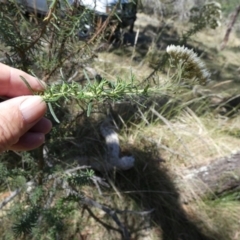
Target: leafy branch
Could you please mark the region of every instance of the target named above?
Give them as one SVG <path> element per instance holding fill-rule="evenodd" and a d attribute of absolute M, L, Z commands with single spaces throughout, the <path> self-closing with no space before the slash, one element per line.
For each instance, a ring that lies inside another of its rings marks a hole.
<path fill-rule="evenodd" d="M 132 82 L 130 83 L 123 81 L 119 80 L 114 84 L 106 80 L 104 80 L 99 83 L 96 82 L 92 84 L 90 83 L 83 87 L 79 84 L 75 82 L 69 83 L 71 84 L 65 82 L 61 84 L 53 84 L 44 92 L 42 96 L 45 102 L 55 102 L 62 98 L 69 99 L 69 98 L 79 100 L 92 101 L 94 100 L 103 102 L 108 99 L 112 100 L 116 100 L 124 98 L 126 96 L 133 96 L 138 95 L 147 94 L 151 91 L 156 91 L 156 88 L 150 88 L 146 87 L 142 89 L 138 89 Z"/>

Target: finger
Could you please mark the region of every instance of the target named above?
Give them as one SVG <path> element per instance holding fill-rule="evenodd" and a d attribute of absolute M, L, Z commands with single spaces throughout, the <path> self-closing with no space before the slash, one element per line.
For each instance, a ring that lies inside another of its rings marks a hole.
<path fill-rule="evenodd" d="M 30 91 L 28 87 L 26 84 L 21 78 L 22 76 L 27 81 L 34 92 L 39 92 L 44 90 L 46 85 L 45 84 L 45 83 L 30 75 L 22 71 L 8 66 L 1 63 L 0 64 L 0 86 L 1 86 L 0 90 L 0 94 L 1 96 L 10 97 L 14 97 L 22 95 L 28 95 L 32 94 L 31 89 Z"/>
<path fill-rule="evenodd" d="M 19 138 L 23 135 L 37 123 L 44 115 L 46 111 L 46 104 L 41 97 L 37 96 L 23 96 L 21 97 L 17 97 L 6 101 L 0 104 L 0 152 L 8 149 L 19 141 Z"/>
<path fill-rule="evenodd" d="M 29 131 L 32 132 L 40 132 L 46 134 L 51 130 L 52 126 L 52 125 L 51 121 L 46 118 L 43 118 L 33 126 Z"/>
<path fill-rule="evenodd" d="M 28 132 L 22 136 L 17 143 L 11 146 L 9 150 L 22 151 L 26 151 L 34 149 L 40 146 L 44 143 L 45 139 L 45 135 L 42 133 L 38 133 Z"/>

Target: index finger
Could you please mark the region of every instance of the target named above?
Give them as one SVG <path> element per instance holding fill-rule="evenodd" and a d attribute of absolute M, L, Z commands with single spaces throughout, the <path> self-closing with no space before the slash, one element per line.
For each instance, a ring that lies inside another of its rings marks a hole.
<path fill-rule="evenodd" d="M 4 64 L 0 63 L 0 94 L 1 96 L 10 97 L 15 97 L 23 95 L 31 95 L 32 93 L 25 82 L 21 79 L 23 78 L 28 82 L 31 88 L 34 92 L 40 92 L 44 90 L 44 83 L 39 80 L 36 78 L 22 71 L 8 66 Z"/>

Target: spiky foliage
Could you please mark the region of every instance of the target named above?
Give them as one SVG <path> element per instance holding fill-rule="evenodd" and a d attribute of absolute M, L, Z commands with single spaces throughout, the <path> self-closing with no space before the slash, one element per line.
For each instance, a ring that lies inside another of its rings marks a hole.
<path fill-rule="evenodd" d="M 93 41 L 88 43 L 79 41 L 78 37 L 78 33 L 81 29 L 83 22 L 90 21 L 89 16 L 93 17 L 92 12 L 69 5 L 68 1 L 61 1 L 61 8 L 59 8 L 59 0 L 54 0 L 50 6 L 48 14 L 46 17 L 36 15 L 33 13 L 26 13 L 24 7 L 18 4 L 14 0 L 0 4 L 0 31 L 1 51 L 4 52 L 3 57 L 4 62 L 10 65 L 31 73 L 48 82 L 56 81 L 61 75 L 62 71 L 67 79 L 72 75 L 74 71 L 78 70 L 91 59 L 93 58 L 94 52 L 88 47 L 94 45 L 98 40 L 102 38 L 102 31 L 97 35 Z M 1 174 L 1 189 L 10 193 L 1 204 L 1 209 L 9 206 L 11 201 L 14 201 L 14 207 L 9 211 L 3 211 L 11 221 L 4 232 L 10 235 L 8 239 L 21 238 L 19 237 L 28 238 L 39 236 L 44 232 L 49 236 L 56 239 L 56 234 L 62 231 L 63 219 L 73 210 L 70 201 L 60 201 L 66 196 L 64 188 L 66 184 L 79 187 L 90 184 L 94 171 L 81 172 L 80 170 L 74 170 L 74 174 L 66 173 L 66 170 L 73 166 L 64 166 L 58 165 L 52 169 L 50 165 L 44 165 L 45 161 L 43 157 L 41 148 L 38 151 L 27 153 L 6 153 L 1 156 L 0 172 Z M 72 83 L 70 88 L 68 84 L 50 86 L 43 97 L 48 102 L 56 101 L 62 99 L 69 98 L 75 94 L 80 98 L 81 92 L 76 93 L 76 89 L 80 90 L 80 85 Z M 82 97 L 88 102 L 87 93 Z M 92 92 L 98 91 L 92 85 Z M 46 160 L 48 156 L 44 156 Z"/>
<path fill-rule="evenodd" d="M 24 212 L 20 215 L 21 217 L 18 222 L 14 223 L 12 228 L 14 233 L 16 237 L 21 237 L 22 235 L 26 235 L 25 236 L 30 233 L 31 233 L 32 228 L 36 225 L 39 214 L 39 210 L 38 206 L 33 206 L 35 207 L 30 207 L 30 209 L 24 210 Z"/>
<path fill-rule="evenodd" d="M 91 59 L 93 56 L 87 45 L 78 41 L 78 32 L 81 31 L 81 27 L 80 23 L 85 19 L 85 11 L 69 5 L 68 1 L 62 1 L 54 0 L 50 6 L 48 14 L 45 18 L 33 14 L 35 13 L 27 13 L 25 7 L 18 4 L 13 0 L 6 4 L 1 4 L 0 7 L 0 28 L 1 34 L 0 39 L 9 50 L 10 51 L 3 50 L 7 58 L 6 62 L 11 65 L 32 73 L 43 79 L 47 80 L 51 77 L 55 76 L 56 71 L 60 68 L 64 71 L 66 76 L 71 75 L 75 68 Z"/>

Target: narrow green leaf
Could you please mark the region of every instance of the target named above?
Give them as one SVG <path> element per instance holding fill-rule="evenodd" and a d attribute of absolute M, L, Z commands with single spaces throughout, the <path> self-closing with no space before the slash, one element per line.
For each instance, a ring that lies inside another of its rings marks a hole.
<path fill-rule="evenodd" d="M 30 92 L 34 95 L 34 91 L 31 87 L 29 83 L 27 81 L 23 76 L 20 76 L 20 77 L 24 82 L 28 88 Z"/>
<path fill-rule="evenodd" d="M 144 94 L 146 94 L 150 86 L 149 85 L 149 84 L 144 88 L 143 93 Z"/>
<path fill-rule="evenodd" d="M 60 69 L 60 74 L 62 79 L 64 79 L 65 78 L 62 70 L 62 66 Z"/>
<path fill-rule="evenodd" d="M 49 8 L 50 9 L 52 9 L 55 5 L 57 1 L 58 0 L 53 0 L 50 5 Z"/>
<path fill-rule="evenodd" d="M 60 31 L 60 29 L 55 23 L 51 22 L 52 25 L 59 31 Z"/>
<path fill-rule="evenodd" d="M 92 102 L 89 102 L 87 110 L 87 117 L 89 117 L 91 113 L 92 107 Z"/>
<path fill-rule="evenodd" d="M 49 101 L 48 104 L 47 102 L 50 112 L 52 115 L 54 119 L 57 123 L 61 123 L 60 122 L 55 114 L 51 104 Z"/>
<path fill-rule="evenodd" d="M 91 84 L 90 78 L 89 77 L 86 71 L 85 70 L 84 68 L 83 72 L 89 84 Z"/>

